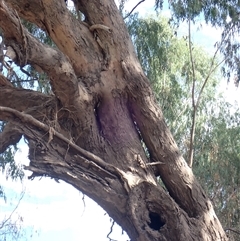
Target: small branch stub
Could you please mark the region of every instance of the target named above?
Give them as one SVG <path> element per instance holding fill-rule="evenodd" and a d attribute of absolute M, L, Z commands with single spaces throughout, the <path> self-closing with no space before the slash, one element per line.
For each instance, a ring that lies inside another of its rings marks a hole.
<path fill-rule="evenodd" d="M 89 29 L 92 33 L 94 30 L 101 29 L 108 32 L 109 33 L 113 32 L 112 31 L 110 28 L 104 25 L 100 24 L 95 24 L 90 27 L 89 28 Z"/>
<path fill-rule="evenodd" d="M 17 56 L 15 51 L 10 45 L 9 47 L 8 45 L 7 50 L 5 55 L 14 61 L 16 60 Z"/>

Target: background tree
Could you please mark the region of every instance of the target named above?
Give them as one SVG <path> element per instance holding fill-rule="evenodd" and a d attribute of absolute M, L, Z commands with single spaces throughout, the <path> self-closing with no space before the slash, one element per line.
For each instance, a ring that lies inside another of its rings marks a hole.
<path fill-rule="evenodd" d="M 114 2 L 84 1 L 74 1 L 79 10 L 85 17 L 85 21 L 81 21 L 68 10 L 64 1 L 31 1 L 0 0 L 0 26 L 4 35 L 4 42 L 7 47 L 7 55 L 22 68 L 27 64 L 44 71 L 47 76 L 53 93 L 49 95 L 32 90 L 15 88 L 5 76 L 0 76 L 1 93 L 0 98 L 0 119 L 8 122 L 0 137 L 4 140 L 0 149 L 17 142 L 19 136 L 24 135 L 29 147 L 30 166 L 24 168 L 33 171 L 32 177 L 45 175 L 66 181 L 98 202 L 109 214 L 117 222 L 122 226 L 133 240 L 228 240 L 214 212 L 211 204 L 192 172 L 182 157 L 166 125 L 161 112 L 155 101 L 151 88 L 145 75 L 139 64 L 122 18 Z M 49 35 L 56 47 L 44 44 L 28 32 L 21 22 L 20 17 L 34 24 Z M 164 188 L 158 184 L 156 177 L 161 178 Z M 147 149 L 142 147 L 143 142 Z"/>
<path fill-rule="evenodd" d="M 172 20 L 178 25 L 180 22 L 185 20 L 190 21 L 195 21 L 200 18 L 204 18 L 205 22 L 210 24 L 215 27 L 218 27 L 222 29 L 222 38 L 215 44 L 221 51 L 225 57 L 225 65 L 222 69 L 223 74 L 228 77 L 228 81 L 231 77 L 235 77 L 234 80 L 236 86 L 238 86 L 240 81 L 239 74 L 239 41 L 238 37 L 240 20 L 239 22 L 240 5 L 239 1 L 235 0 L 226 1 L 222 1 L 206 0 L 207 1 L 192 0 L 188 1 L 184 0 L 172 0 L 167 2 L 172 13 Z M 156 0 L 156 9 L 162 9 L 164 0 Z"/>

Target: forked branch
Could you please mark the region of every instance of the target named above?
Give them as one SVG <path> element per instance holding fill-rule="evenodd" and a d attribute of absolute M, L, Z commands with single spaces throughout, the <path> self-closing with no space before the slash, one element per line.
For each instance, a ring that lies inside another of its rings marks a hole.
<path fill-rule="evenodd" d="M 47 73 L 51 81 L 50 83 L 53 91 L 56 96 L 61 100 L 62 104 L 66 106 L 72 104 L 71 101 L 73 101 L 70 97 L 74 98 L 78 92 L 78 85 L 77 78 L 73 69 L 69 61 L 60 51 L 49 46 L 45 45 L 35 38 L 23 27 L 19 29 L 19 19 L 14 11 L 7 7 L 7 6 L 0 2 L 0 26 L 4 33 L 5 40 L 5 44 L 12 47 L 16 54 L 17 59 L 12 59 L 18 63 L 16 64 L 22 64 L 18 61 L 25 55 L 26 41 L 27 41 L 27 47 L 28 51 L 27 62 L 29 64 L 40 66 L 41 69 Z M 27 40 L 23 42 L 21 35 L 24 35 Z"/>

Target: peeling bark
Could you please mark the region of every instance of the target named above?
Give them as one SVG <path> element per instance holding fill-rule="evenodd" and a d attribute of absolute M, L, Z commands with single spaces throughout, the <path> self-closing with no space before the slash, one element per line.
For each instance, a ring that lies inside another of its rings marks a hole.
<path fill-rule="evenodd" d="M 215 214 L 211 203 L 181 155 L 166 125 L 161 111 L 156 103 L 150 86 L 138 61 L 124 22 L 113 0 L 109 1 L 85 0 L 73 1 L 86 18 L 85 22 L 80 22 L 66 7 L 64 1 L 54 0 L 0 0 L 0 27 L 4 34 L 4 44 L 12 49 L 15 63 L 20 66 L 28 64 L 40 67 L 49 77 L 53 95 L 46 95 L 35 91 L 15 88 L 6 78 L 0 75 L 0 120 L 9 121 L 0 136 L 4 141 L 0 141 L 0 152 L 4 151 L 8 145 L 15 144 L 22 134 L 28 140 L 30 165 L 24 168 L 33 172 L 31 178 L 37 176 L 48 176 L 66 181 L 93 199 L 106 210 L 109 214 L 128 234 L 131 239 L 136 241 L 169 240 L 228 240 Z M 48 34 L 55 43 L 55 48 L 43 44 L 29 33 L 22 24 L 20 18 L 32 22 Z M 165 186 L 164 189 L 156 179 L 161 179 Z M 143 141 L 147 148 L 149 156 L 143 146 Z"/>

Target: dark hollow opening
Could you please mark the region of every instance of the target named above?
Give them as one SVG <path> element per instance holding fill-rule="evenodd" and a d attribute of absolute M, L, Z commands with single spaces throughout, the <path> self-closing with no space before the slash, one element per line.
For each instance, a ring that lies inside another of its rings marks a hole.
<path fill-rule="evenodd" d="M 153 229 L 154 230 L 158 230 L 163 226 L 164 226 L 165 223 L 157 213 L 150 212 L 149 214 L 150 222 L 149 224 L 148 222 L 149 227 Z"/>

